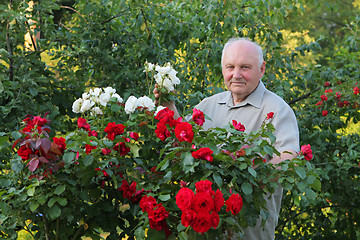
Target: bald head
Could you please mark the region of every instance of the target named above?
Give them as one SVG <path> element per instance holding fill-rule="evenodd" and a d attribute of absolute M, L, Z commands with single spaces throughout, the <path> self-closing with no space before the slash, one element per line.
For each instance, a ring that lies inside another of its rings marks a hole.
<path fill-rule="evenodd" d="M 259 69 L 261 67 L 264 61 L 263 56 L 263 52 L 261 47 L 256 43 L 247 38 L 230 38 L 225 44 L 223 48 L 221 60 L 221 65 L 223 68 L 223 62 L 225 53 L 227 48 L 233 44 L 235 43 L 238 44 L 248 45 L 255 48 L 257 55 Z"/>

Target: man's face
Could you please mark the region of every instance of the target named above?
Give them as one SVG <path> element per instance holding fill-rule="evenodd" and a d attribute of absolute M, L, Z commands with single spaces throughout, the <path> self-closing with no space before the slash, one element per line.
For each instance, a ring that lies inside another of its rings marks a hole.
<path fill-rule="evenodd" d="M 249 42 L 245 41 L 239 41 L 233 43 L 227 47 L 224 53 L 222 71 L 224 79 L 224 82 L 228 90 L 231 91 L 234 101 L 234 105 L 246 99 L 247 96 L 255 90 L 260 80 L 264 74 L 265 70 L 265 61 L 259 68 L 258 61 L 258 53 L 255 45 Z"/>

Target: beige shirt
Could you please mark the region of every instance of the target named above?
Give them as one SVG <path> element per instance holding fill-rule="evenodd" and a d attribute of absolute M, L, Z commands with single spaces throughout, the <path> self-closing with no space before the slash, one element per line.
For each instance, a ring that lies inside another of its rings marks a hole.
<path fill-rule="evenodd" d="M 212 120 L 206 119 L 203 126 L 204 130 L 214 127 L 223 127 L 235 120 L 245 126 L 245 132 L 248 133 L 259 129 L 261 125 L 266 118 L 268 113 L 273 112 L 274 114 L 271 122 L 275 128 L 276 141 L 274 147 L 280 152 L 287 150 L 293 150 L 299 153 L 299 132 L 296 118 L 294 112 L 284 100 L 275 94 L 265 88 L 264 84 L 260 81 L 256 89 L 243 101 L 234 106 L 231 92 L 228 91 L 216 94 L 200 102 L 195 108 L 200 110 Z M 269 215 L 264 228 L 261 227 L 261 219 L 259 218 L 255 227 L 249 227 L 245 229 L 243 239 L 237 233 L 233 233 L 223 238 L 230 239 L 259 240 L 265 240 L 274 239 L 275 232 L 275 228 L 277 224 L 281 205 L 282 193 L 282 189 L 280 186 L 273 194 L 269 194 L 265 197 L 266 201 L 266 205 Z"/>
<path fill-rule="evenodd" d="M 293 150 L 298 153 L 299 149 L 299 134 L 297 122 L 294 112 L 284 100 L 275 94 L 266 89 L 263 83 L 260 81 L 258 87 L 243 101 L 234 106 L 232 97 L 230 91 L 219 93 L 205 99 L 198 104 L 195 108 L 200 110 L 212 120 L 206 119 L 203 126 L 204 129 L 208 129 L 214 127 L 223 127 L 235 120 L 245 126 L 245 132 L 248 133 L 259 129 L 261 125 L 266 118 L 268 113 L 273 112 L 275 113 L 271 121 L 275 128 L 276 141 L 274 147 L 280 152 L 286 150 Z"/>

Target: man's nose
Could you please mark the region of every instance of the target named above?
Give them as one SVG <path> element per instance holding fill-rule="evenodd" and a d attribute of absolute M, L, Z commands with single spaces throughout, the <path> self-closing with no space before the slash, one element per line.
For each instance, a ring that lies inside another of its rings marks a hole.
<path fill-rule="evenodd" d="M 238 79 L 242 78 L 242 73 L 241 69 L 236 68 L 234 69 L 233 78 Z"/>

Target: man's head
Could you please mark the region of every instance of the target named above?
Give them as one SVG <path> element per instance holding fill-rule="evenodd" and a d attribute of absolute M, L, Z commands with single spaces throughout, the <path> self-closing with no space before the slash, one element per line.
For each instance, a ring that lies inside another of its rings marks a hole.
<path fill-rule="evenodd" d="M 224 82 L 229 91 L 231 91 L 235 104 L 244 100 L 248 95 L 254 91 L 265 72 L 265 64 L 261 47 L 257 44 L 245 38 L 239 38 L 237 39 L 230 39 L 225 45 L 223 50 L 221 63 Z"/>

